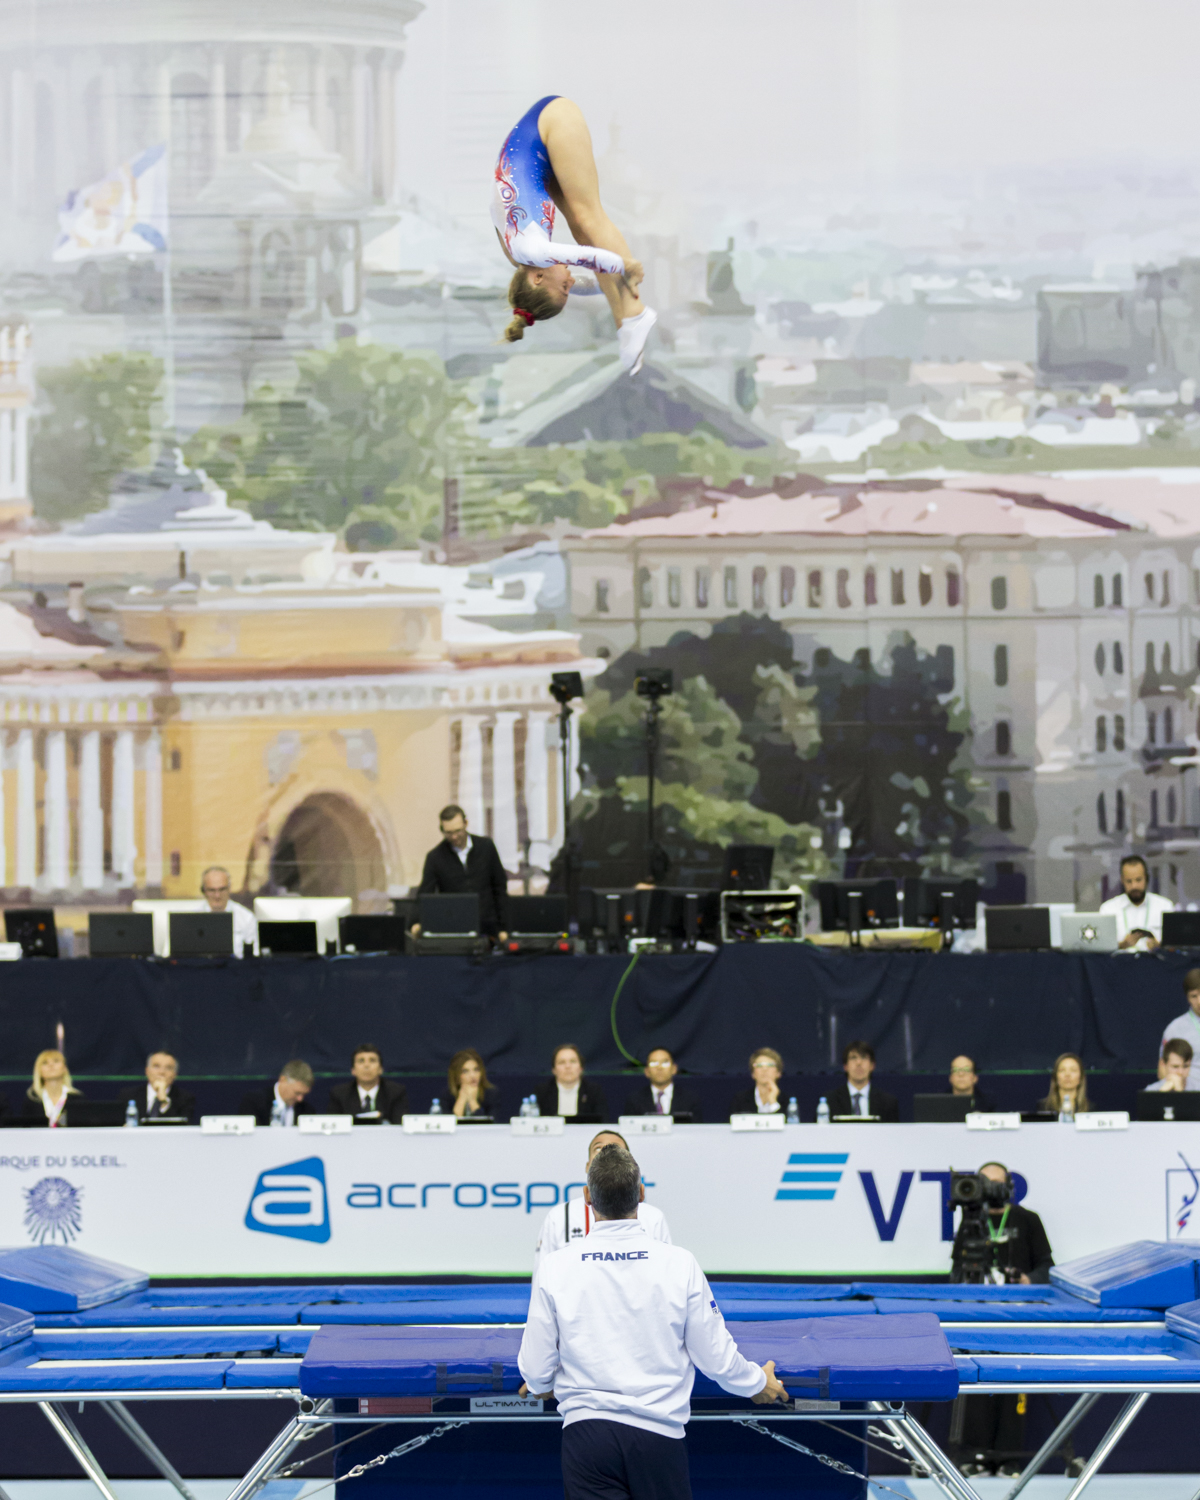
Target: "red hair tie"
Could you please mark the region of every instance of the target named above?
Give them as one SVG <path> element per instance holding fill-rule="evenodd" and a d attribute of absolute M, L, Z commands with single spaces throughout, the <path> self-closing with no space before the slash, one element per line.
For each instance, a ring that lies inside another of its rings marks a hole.
<path fill-rule="evenodd" d="M 532 327 L 535 321 L 534 315 L 524 308 L 518 307 L 514 307 L 513 311 L 517 317 L 521 318 L 525 322 L 527 326 Z"/>

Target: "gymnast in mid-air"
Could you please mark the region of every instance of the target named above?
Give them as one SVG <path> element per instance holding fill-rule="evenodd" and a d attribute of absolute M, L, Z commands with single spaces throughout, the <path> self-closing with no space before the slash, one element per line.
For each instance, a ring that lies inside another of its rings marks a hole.
<path fill-rule="evenodd" d="M 504 252 L 516 269 L 507 294 L 515 315 L 504 331 L 505 340 L 516 342 L 534 322 L 558 316 L 572 291 L 585 295 L 598 289 L 576 281 L 571 268 L 593 270 L 616 323 L 621 364 L 633 376 L 640 370 L 649 333 L 658 315 L 641 301 L 637 288 L 643 277 L 643 266 L 631 256 L 627 242 L 602 208 L 589 129 L 578 105 L 560 96 L 546 96 L 525 113 L 505 139 L 496 165 L 492 217 Z M 556 210 L 560 209 L 576 242 L 574 246 L 551 242 Z"/>

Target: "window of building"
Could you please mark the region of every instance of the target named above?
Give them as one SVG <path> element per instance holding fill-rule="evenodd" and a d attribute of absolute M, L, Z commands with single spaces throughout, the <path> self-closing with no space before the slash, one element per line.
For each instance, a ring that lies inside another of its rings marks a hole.
<path fill-rule="evenodd" d="M 1101 792 L 1097 797 L 1096 810 L 1098 831 L 1102 834 L 1107 834 L 1108 830 L 1108 823 L 1105 793 Z"/>
<path fill-rule="evenodd" d="M 874 567 L 869 567 L 865 570 L 864 579 L 864 603 L 868 606 L 873 606 L 877 604 L 877 586 L 876 571 Z"/>
<path fill-rule="evenodd" d="M 609 580 L 596 580 L 595 587 L 595 612 L 604 613 L 609 612 L 610 607 L 609 598 Z"/>
<path fill-rule="evenodd" d="M 1144 576 L 1144 582 L 1146 597 L 1148 602 L 1154 602 L 1155 590 L 1155 582 L 1153 573 L 1147 572 Z"/>
<path fill-rule="evenodd" d="M 675 566 L 667 570 L 667 593 L 669 606 L 676 608 L 681 606 L 682 593 L 681 570 Z"/>
<path fill-rule="evenodd" d="M 902 569 L 892 569 L 891 574 L 891 605 L 903 605 L 905 601 L 904 573 Z"/>
<path fill-rule="evenodd" d="M 1157 715 L 1155 711 L 1149 711 L 1147 714 L 1147 740 L 1149 745 L 1153 746 L 1157 744 Z"/>
<path fill-rule="evenodd" d="M 709 604 L 710 582 L 710 571 L 706 568 L 700 568 L 695 571 L 695 597 L 696 607 L 702 609 L 707 608 Z"/>
<path fill-rule="evenodd" d="M 180 771 L 182 767 L 182 753 L 180 749 L 174 748 L 169 752 L 168 767 L 170 771 L 175 772 Z"/>
<path fill-rule="evenodd" d="M 1009 722 L 1003 720 L 996 722 L 995 731 L 995 752 L 997 756 L 1007 757 L 1011 752 L 1011 731 Z"/>
<path fill-rule="evenodd" d="M 1169 643 L 1165 643 L 1162 650 L 1161 661 L 1161 670 L 1163 674 L 1168 674 L 1171 670 L 1171 649 Z"/>
<path fill-rule="evenodd" d="M 837 571 L 836 580 L 837 604 L 839 608 L 848 608 L 852 605 L 848 586 L 850 575 L 849 570 L 844 568 Z"/>
<path fill-rule="evenodd" d="M 725 566 L 723 578 L 724 588 L 724 603 L 727 608 L 736 608 L 738 603 L 738 583 L 737 570 L 735 566 Z"/>
<path fill-rule="evenodd" d="M 1164 745 L 1171 746 L 1174 742 L 1174 735 L 1173 712 L 1172 707 L 1168 706 L 1163 711 L 1163 739 Z"/>
<path fill-rule="evenodd" d="M 653 577 L 650 568 L 643 567 L 638 569 L 638 595 L 640 608 L 651 608 L 654 602 Z"/>
<path fill-rule="evenodd" d="M 929 568 L 921 566 L 918 577 L 918 593 L 919 601 L 922 606 L 928 605 L 932 601 L 933 593 L 933 585 L 932 574 Z"/>
<path fill-rule="evenodd" d="M 1122 574 L 1118 573 L 1113 575 L 1112 582 L 1112 604 L 1117 607 L 1123 606 L 1123 579 Z"/>
<path fill-rule="evenodd" d="M 1094 659 L 1096 670 L 1099 675 L 1104 675 L 1106 667 L 1106 654 L 1103 644 L 1098 644 L 1095 651 Z"/>
<path fill-rule="evenodd" d="M 1118 789 L 1115 794 L 1115 827 L 1117 831 L 1124 831 L 1126 826 L 1125 797 L 1123 790 Z"/>
<path fill-rule="evenodd" d="M 1155 674 L 1155 657 L 1154 646 L 1152 642 L 1147 642 L 1145 650 L 1145 670 L 1147 674 L 1151 675 Z"/>
<path fill-rule="evenodd" d="M 1000 790 L 997 794 L 996 808 L 998 828 L 1004 831 L 1011 831 L 1013 827 L 1011 801 L 1011 793 L 1007 790 Z"/>
<path fill-rule="evenodd" d="M 765 611 L 767 607 L 766 597 L 767 571 L 765 567 L 758 566 L 753 569 L 752 578 L 752 608 L 757 611 Z"/>
<path fill-rule="evenodd" d="M 780 569 L 780 605 L 785 608 L 793 604 L 795 596 L 796 576 L 795 569 L 790 566 L 785 566 Z"/>
<path fill-rule="evenodd" d="M 1124 751 L 1126 743 L 1125 734 L 1125 720 L 1124 715 L 1116 714 L 1113 720 L 1113 733 L 1112 742 L 1114 751 Z"/>
<path fill-rule="evenodd" d="M 1168 787 L 1166 795 L 1166 822 L 1169 824 L 1174 824 L 1176 820 L 1177 810 L 1177 799 L 1175 787 Z"/>
<path fill-rule="evenodd" d="M 1159 826 L 1159 809 L 1158 792 L 1157 789 L 1150 791 L 1149 808 L 1149 818 L 1150 826 L 1156 828 Z"/>
<path fill-rule="evenodd" d="M 173 878 L 177 878 L 181 876 L 181 851 L 170 851 L 170 873 Z"/>
<path fill-rule="evenodd" d="M 1107 721 L 1105 716 L 1098 716 L 1095 722 L 1095 746 L 1097 753 L 1104 753 L 1107 749 Z"/>
<path fill-rule="evenodd" d="M 1164 570 L 1162 576 L 1161 604 L 1166 605 L 1170 605 L 1170 574 L 1169 570 Z"/>
<path fill-rule="evenodd" d="M 1004 610 L 1007 605 L 1007 582 L 1004 576 L 991 579 L 991 599 L 993 610 Z"/>
<path fill-rule="evenodd" d="M 960 603 L 960 575 L 955 569 L 949 569 L 946 575 L 946 584 L 947 606 L 953 608 L 958 607 Z"/>
<path fill-rule="evenodd" d="M 1195 603 L 1200 604 L 1200 569 L 1194 569 L 1192 574 L 1193 586 L 1193 597 Z"/>
<path fill-rule="evenodd" d="M 996 686 L 1007 686 L 1009 670 L 1007 645 L 996 645 L 994 652 L 994 681 Z"/>
<path fill-rule="evenodd" d="M 1114 642 L 1112 648 L 1112 659 L 1113 669 L 1116 674 L 1122 675 L 1124 670 L 1123 653 L 1123 648 L 1120 642 Z"/>
<path fill-rule="evenodd" d="M 820 608 L 822 601 L 822 574 L 820 570 L 813 570 L 807 574 L 807 603 L 809 608 Z"/>
<path fill-rule="evenodd" d="M 1093 593 L 1094 595 L 1094 606 L 1099 608 L 1105 606 L 1105 588 L 1103 576 L 1097 573 L 1094 577 Z"/>

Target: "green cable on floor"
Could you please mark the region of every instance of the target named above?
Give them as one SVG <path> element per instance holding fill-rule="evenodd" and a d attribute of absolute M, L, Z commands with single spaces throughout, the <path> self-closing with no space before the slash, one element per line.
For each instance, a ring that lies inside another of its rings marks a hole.
<path fill-rule="evenodd" d="M 613 1038 L 619 1050 L 627 1061 L 640 1068 L 643 1063 L 626 1049 L 621 1039 L 617 1028 L 616 1015 L 619 1000 L 626 982 L 640 958 L 644 949 L 638 948 L 619 981 L 613 997 L 610 1014 L 610 1021 Z"/>

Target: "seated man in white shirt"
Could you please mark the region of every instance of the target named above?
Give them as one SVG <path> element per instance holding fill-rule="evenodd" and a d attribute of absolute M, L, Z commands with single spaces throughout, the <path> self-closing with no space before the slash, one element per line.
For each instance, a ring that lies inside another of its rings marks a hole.
<path fill-rule="evenodd" d="M 732 1394 L 765 1404 L 789 1399 L 769 1360 L 763 1367 L 744 1359 L 725 1325 L 705 1276 L 690 1251 L 654 1241 L 637 1220 L 641 1183 L 640 1167 L 626 1150 L 614 1144 L 599 1151 L 588 1169 L 587 1194 L 597 1220 L 592 1236 L 549 1258 L 533 1291 L 518 1360 L 524 1391 L 555 1396 L 563 1420 L 562 1463 L 565 1494 L 572 1500 L 691 1500 L 685 1432 L 696 1368 Z"/>
<path fill-rule="evenodd" d="M 534 1283 L 547 1257 L 569 1244 L 581 1241 L 593 1230 L 596 1220 L 586 1197 L 571 1198 L 550 1209 L 541 1227 L 535 1253 Z M 638 1220 L 653 1239 L 667 1244 L 672 1243 L 666 1219 L 660 1209 L 645 1201 L 644 1185 L 640 1190 L 637 1212 Z M 585 1173 L 600 1150 L 613 1144 L 628 1151 L 627 1143 L 619 1133 L 607 1129 L 596 1135 L 590 1143 Z"/>
<path fill-rule="evenodd" d="M 1151 951 L 1161 943 L 1163 913 L 1174 910 L 1174 903 L 1148 890 L 1148 871 L 1144 859 L 1138 855 L 1128 855 L 1121 861 L 1120 871 L 1123 893 L 1100 904 L 1100 913 L 1117 915 L 1118 947 L 1125 950 Z"/>
<path fill-rule="evenodd" d="M 258 934 L 257 921 L 252 912 L 238 902 L 231 901 L 231 876 L 224 867 L 214 866 L 203 871 L 200 890 L 210 909 L 217 913 L 229 911 L 233 918 L 233 952 L 236 957 L 243 958 L 246 945 L 257 952 Z"/>
<path fill-rule="evenodd" d="M 1189 1075 L 1195 1053 L 1190 1043 L 1180 1038 L 1172 1038 L 1163 1045 L 1159 1066 L 1159 1080 L 1146 1087 L 1146 1092 L 1189 1092 Z"/>
<path fill-rule="evenodd" d="M 1180 1039 L 1187 1042 L 1194 1051 L 1186 1086 L 1188 1090 L 1200 1090 L 1200 1071 L 1195 1064 L 1195 1056 L 1200 1050 L 1200 968 L 1187 971 L 1183 983 L 1189 1009 L 1166 1026 L 1160 1043 L 1160 1080 L 1164 1075 L 1164 1066 L 1167 1044 L 1173 1039 Z"/>

